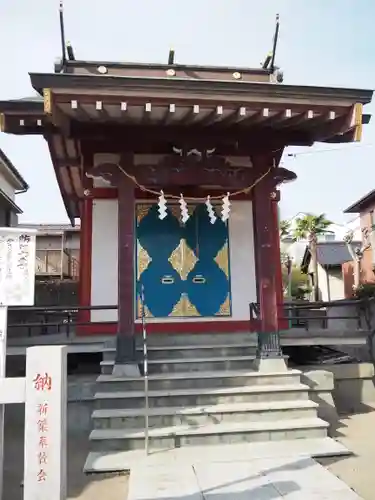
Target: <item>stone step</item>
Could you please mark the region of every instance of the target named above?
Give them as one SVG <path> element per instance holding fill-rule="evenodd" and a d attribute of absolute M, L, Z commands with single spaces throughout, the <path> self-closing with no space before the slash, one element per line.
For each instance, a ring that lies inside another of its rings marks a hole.
<path fill-rule="evenodd" d="M 160 374 L 150 375 L 148 380 L 149 390 L 158 390 L 200 388 L 230 387 L 239 386 L 285 384 L 300 383 L 301 372 L 298 370 L 290 370 L 285 372 L 263 373 L 254 371 L 244 370 L 232 371 L 224 371 L 200 372 Z M 144 390 L 144 381 L 143 377 L 134 378 L 132 377 L 116 377 L 112 375 L 100 375 L 97 380 L 100 385 L 100 392 L 109 391 L 113 391 Z"/>
<path fill-rule="evenodd" d="M 190 345 L 148 346 L 148 360 L 172 359 L 191 358 L 198 359 L 210 357 L 236 357 L 245 355 L 250 356 L 254 356 L 256 352 L 256 343 L 252 341 L 252 346 L 248 343 L 228 344 L 208 344 Z M 114 361 L 116 352 L 116 348 L 103 348 L 103 360 L 108 361 Z M 137 352 L 142 353 L 143 351 L 143 347 L 137 347 Z"/>
<path fill-rule="evenodd" d="M 212 406 L 184 407 L 150 408 L 148 414 L 149 428 L 168 427 L 179 425 L 198 426 L 211 423 L 232 422 L 258 422 L 287 420 L 316 418 L 318 404 L 308 400 L 295 401 L 284 401 L 260 403 L 244 403 L 220 404 Z M 138 409 L 109 409 L 95 410 L 92 415 L 94 429 L 144 429 L 145 423 L 145 408 Z"/>
<path fill-rule="evenodd" d="M 319 418 L 303 419 L 284 420 L 277 422 L 252 422 L 211 424 L 194 427 L 183 425 L 175 426 L 159 429 L 149 429 L 149 441 L 150 449 L 154 450 L 166 448 L 176 448 L 184 446 L 193 446 L 221 444 L 231 444 L 247 442 L 259 442 L 285 440 L 322 438 L 326 436 L 328 424 Z M 134 450 L 144 448 L 145 444 L 145 434 L 143 430 L 123 429 L 98 429 L 91 432 L 90 439 L 93 451 L 107 450 L 116 451 Z"/>
<path fill-rule="evenodd" d="M 159 450 L 146 456 L 144 449 L 117 452 L 111 451 L 90 452 L 84 466 L 84 472 L 89 473 L 103 473 L 129 471 L 141 465 L 153 466 L 173 466 L 200 463 L 247 462 L 258 459 L 294 457 L 295 461 L 307 457 L 319 458 L 351 455 L 350 451 L 341 444 L 329 437 L 323 438 L 287 440 L 223 445 L 219 447 L 206 445 L 195 447 L 191 446 L 164 450 Z"/>
<path fill-rule="evenodd" d="M 197 359 L 191 358 L 167 359 L 149 360 L 149 374 L 158 373 L 192 372 L 201 371 L 210 371 L 219 370 L 223 371 L 230 370 L 235 370 L 250 369 L 255 358 L 255 356 L 230 356 L 225 357 L 210 357 Z M 103 361 L 101 362 L 102 374 L 111 374 L 113 369 L 114 361 Z"/>
<path fill-rule="evenodd" d="M 162 390 L 153 390 L 148 392 L 149 408 L 162 407 L 193 407 L 203 405 L 210 405 L 249 402 L 247 403 L 278 401 L 308 400 L 308 385 L 299 384 L 267 385 L 236 387 L 226 387 L 194 389 Z M 120 391 L 116 392 L 96 392 L 95 397 L 97 408 L 104 409 L 135 408 L 142 408 L 145 404 L 145 396 L 144 391 Z"/>

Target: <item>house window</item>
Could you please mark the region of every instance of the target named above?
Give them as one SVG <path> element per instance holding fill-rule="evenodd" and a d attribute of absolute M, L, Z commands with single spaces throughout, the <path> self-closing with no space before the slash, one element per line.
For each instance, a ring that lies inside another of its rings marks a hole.
<path fill-rule="evenodd" d="M 326 242 L 327 241 L 335 241 L 335 236 L 337 235 L 333 234 L 327 234 L 324 237 Z"/>

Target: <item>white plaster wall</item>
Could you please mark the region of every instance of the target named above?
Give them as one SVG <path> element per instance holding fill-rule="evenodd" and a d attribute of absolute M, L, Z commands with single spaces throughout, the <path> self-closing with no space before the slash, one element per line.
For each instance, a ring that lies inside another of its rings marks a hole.
<path fill-rule="evenodd" d="M 328 280 L 329 278 L 327 274 L 325 267 L 324 269 L 319 263 L 318 266 L 318 284 L 320 292 L 320 299 L 323 301 L 328 301 L 330 300 L 329 295 L 329 284 Z M 313 297 L 313 293 L 312 291 L 312 295 Z"/>
<path fill-rule="evenodd" d="M 319 264 L 318 267 L 318 273 L 319 287 L 322 301 L 330 301 L 344 299 L 345 297 L 344 282 L 341 268 L 330 268 L 327 270 Z"/>
<path fill-rule="evenodd" d="M 229 223 L 231 284 L 232 304 L 232 316 L 223 318 L 170 318 L 166 319 L 156 318 L 150 318 L 148 322 L 225 321 L 249 321 L 249 303 L 256 301 L 256 283 L 252 205 L 251 201 L 232 201 Z M 117 200 L 94 200 L 93 207 L 92 252 L 91 305 L 110 305 L 117 304 L 118 236 L 118 208 Z M 91 320 L 96 322 L 107 321 L 113 321 L 117 319 L 117 311 L 92 311 Z"/>
<path fill-rule="evenodd" d="M 92 262 L 91 285 L 91 305 L 117 305 L 118 297 L 118 203 L 116 199 L 95 199 L 93 202 L 92 225 Z M 91 311 L 91 321 L 96 322 L 117 321 L 117 310 L 98 310 L 96 311 Z"/>
<path fill-rule="evenodd" d="M 329 282 L 330 300 L 334 301 L 335 300 L 345 299 L 344 282 L 341 268 L 334 269 L 330 269 L 328 273 Z"/>
<path fill-rule="evenodd" d="M 257 301 L 255 261 L 254 244 L 253 214 L 251 201 L 232 201 L 231 212 L 229 222 L 231 283 L 232 299 L 232 320 L 249 320 L 249 303 Z"/>

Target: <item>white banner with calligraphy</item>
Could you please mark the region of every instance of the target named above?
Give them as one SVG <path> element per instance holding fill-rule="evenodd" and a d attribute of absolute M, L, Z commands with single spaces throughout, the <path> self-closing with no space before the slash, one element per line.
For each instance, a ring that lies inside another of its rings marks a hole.
<path fill-rule="evenodd" d="M 18 228 L 0 228 L 0 305 L 9 306 L 27 306 L 34 305 L 35 270 L 36 238 L 36 230 Z"/>

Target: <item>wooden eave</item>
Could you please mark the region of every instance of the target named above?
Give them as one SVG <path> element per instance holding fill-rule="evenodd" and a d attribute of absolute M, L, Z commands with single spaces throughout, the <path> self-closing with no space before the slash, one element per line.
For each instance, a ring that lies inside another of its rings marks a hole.
<path fill-rule="evenodd" d="M 180 126 L 192 128 L 198 132 L 200 127 L 206 131 L 211 128 L 220 128 L 223 135 L 237 128 L 239 134 L 249 132 L 291 132 L 284 145 L 309 145 L 316 141 L 327 142 L 348 142 L 360 139 L 363 120 L 362 105 L 371 101 L 372 91 L 365 90 L 283 85 L 259 82 L 141 77 L 124 77 L 104 75 L 52 74 L 30 74 L 31 80 L 34 88 L 45 95 L 45 112 L 53 116 L 52 123 L 58 122 L 56 115 L 64 116 L 71 121 L 88 124 L 92 135 L 92 123 L 124 125 L 130 126 L 149 125 L 158 127 L 169 126 Z M 294 141 L 293 134 L 305 133 L 305 139 Z"/>
<path fill-rule="evenodd" d="M 0 148 L 0 171 L 4 168 L 4 174 L 6 178 L 11 181 L 11 184 L 15 187 L 16 191 L 27 191 L 29 188 L 29 186 L 23 177 L 3 151 Z"/>
<path fill-rule="evenodd" d="M 363 212 L 371 206 L 373 206 L 375 202 L 375 190 L 371 190 L 371 191 L 362 197 L 354 203 L 344 210 L 344 213 L 358 213 Z"/>
<path fill-rule="evenodd" d="M 23 212 L 21 208 L 11 199 L 5 191 L 0 188 L 0 204 L 1 206 L 5 206 L 15 213 L 16 214 L 22 214 Z"/>
<path fill-rule="evenodd" d="M 266 132 L 282 133 L 287 136 L 285 145 L 311 145 L 314 141 L 331 142 L 348 142 L 360 139 L 361 125 L 369 121 L 369 115 L 362 115 L 362 105 L 371 101 L 373 91 L 367 90 L 296 86 L 257 82 L 134 77 L 123 77 L 102 75 L 52 74 L 30 74 L 33 87 L 40 93 L 47 93 L 49 102 L 42 107 L 42 102 L 10 101 L 0 102 L 0 109 L 6 122 L 2 129 L 11 133 L 43 133 L 46 127 L 51 131 L 59 120 L 48 115 L 57 114 L 71 121 L 89 125 L 89 133 L 95 135 L 93 125 L 98 122 L 103 133 L 103 125 L 114 125 L 120 130 L 121 126 L 180 126 L 196 130 L 201 126 L 206 133 L 210 129 L 218 128 L 219 133 L 226 134 L 230 131 L 235 135 L 245 135 Z"/>
<path fill-rule="evenodd" d="M 348 105 L 358 103 L 366 104 L 370 102 L 373 94 L 373 90 L 368 90 L 328 87 L 287 85 L 258 82 L 215 80 L 184 79 L 141 77 L 123 77 L 103 75 L 82 75 L 62 73 L 30 73 L 30 77 L 33 88 L 40 93 L 46 88 L 74 89 L 75 93 L 81 88 L 96 90 L 105 88 L 116 89 L 122 89 L 133 90 L 141 95 L 142 89 L 162 90 L 167 91 L 169 96 L 171 90 L 180 91 L 196 91 L 203 94 L 214 95 L 224 94 L 235 97 L 236 102 L 244 94 L 248 96 L 263 96 L 268 103 L 274 98 L 278 98 L 284 101 L 300 99 L 305 102 L 314 99 L 324 99 L 327 105 L 334 105 L 334 103 L 344 102 Z"/>
<path fill-rule="evenodd" d="M 56 177 L 66 210 L 72 226 L 74 226 L 74 219 L 80 217 L 80 202 L 84 197 L 84 190 L 82 178 L 83 174 L 82 164 L 79 143 L 73 139 L 68 138 L 60 134 L 47 134 L 46 138 L 55 172 Z"/>
<path fill-rule="evenodd" d="M 18 135 L 26 135 L 43 134 L 46 128 L 52 128 L 44 113 L 44 104 L 43 99 L 34 100 L 20 99 L 18 100 L 0 101 L 0 131 Z"/>
<path fill-rule="evenodd" d="M 17 112 L 21 113 L 33 114 L 33 113 L 37 114 L 43 111 L 44 105 L 43 98 L 39 97 L 36 99 L 29 99 L 25 98 L 21 99 L 5 100 L 1 100 L 0 103 L 1 112 L 4 113 L 10 112 L 13 113 Z"/>
<path fill-rule="evenodd" d="M 84 196 L 84 181 L 81 144 L 85 139 L 97 142 L 96 138 L 121 138 L 122 142 L 147 137 L 151 140 L 184 138 L 189 132 L 195 142 L 202 138 L 214 147 L 226 140 L 234 144 L 246 145 L 248 154 L 249 144 L 258 141 L 260 137 L 271 147 L 272 139 L 278 138 L 278 149 L 292 144 L 309 145 L 316 141 L 329 142 L 348 142 L 361 139 L 362 124 L 369 122 L 369 115 L 363 115 L 362 105 L 371 101 L 373 92 L 369 90 L 295 86 L 260 82 L 143 77 L 136 76 L 126 77 L 109 75 L 47 74 L 32 73 L 30 77 L 33 87 L 44 97 L 44 101 L 0 101 L 3 131 L 21 134 L 43 134 L 47 139 L 58 182 L 68 214 L 72 222 L 79 216 L 80 201 Z"/>

